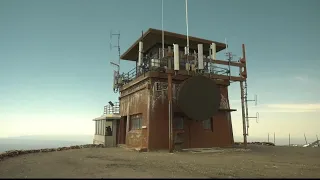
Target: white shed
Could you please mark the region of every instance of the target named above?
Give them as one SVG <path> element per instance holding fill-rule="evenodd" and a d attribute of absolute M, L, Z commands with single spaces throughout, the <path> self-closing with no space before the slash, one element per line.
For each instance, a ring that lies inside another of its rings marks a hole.
<path fill-rule="evenodd" d="M 103 114 L 103 115 L 92 120 L 95 121 L 95 133 L 93 141 L 93 144 L 102 144 L 107 147 L 114 147 L 118 144 L 116 142 L 117 140 L 117 124 L 119 121 L 121 117 L 119 114 Z"/>

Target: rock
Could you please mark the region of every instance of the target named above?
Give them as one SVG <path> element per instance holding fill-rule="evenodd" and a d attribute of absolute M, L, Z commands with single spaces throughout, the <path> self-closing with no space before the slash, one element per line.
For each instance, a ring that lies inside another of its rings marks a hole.
<path fill-rule="evenodd" d="M 147 152 L 147 148 L 136 148 L 133 150 L 140 152 Z"/>
<path fill-rule="evenodd" d="M 0 154 L 0 161 L 6 159 L 4 158 L 13 157 L 20 155 L 34 153 L 38 153 L 42 152 L 43 153 L 47 152 L 60 151 L 68 150 L 73 149 L 90 148 L 102 148 L 106 147 L 102 144 L 87 144 L 83 145 L 79 145 L 67 147 L 52 148 L 48 148 L 32 150 L 13 150 L 5 151 L 5 152 Z"/>

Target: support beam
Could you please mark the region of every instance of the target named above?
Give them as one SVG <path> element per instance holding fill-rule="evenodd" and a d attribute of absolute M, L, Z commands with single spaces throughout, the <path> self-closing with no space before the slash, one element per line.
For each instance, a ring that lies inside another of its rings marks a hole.
<path fill-rule="evenodd" d="M 172 75 L 169 71 L 168 73 L 168 111 L 169 127 L 169 152 L 172 153 L 173 151 L 173 137 L 172 128 L 173 130 L 172 125 Z"/>
<path fill-rule="evenodd" d="M 210 62 L 216 64 L 224 65 L 229 66 L 229 61 L 223 60 L 214 60 L 206 58 L 204 58 L 204 62 Z M 245 64 L 244 64 L 240 62 L 232 62 L 231 60 L 230 65 L 230 66 L 241 67 L 245 67 Z M 193 60 L 195 59 L 193 55 L 188 55 L 190 56 L 185 55 L 180 58 L 184 59 Z M 174 55 L 168 54 L 168 57 L 170 57 Z"/>

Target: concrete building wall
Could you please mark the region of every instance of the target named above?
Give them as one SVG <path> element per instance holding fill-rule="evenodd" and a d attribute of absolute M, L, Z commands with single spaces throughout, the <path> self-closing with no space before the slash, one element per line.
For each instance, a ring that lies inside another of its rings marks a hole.
<path fill-rule="evenodd" d="M 222 147 L 227 147 L 232 145 L 233 141 L 231 134 L 229 131 L 228 121 L 227 123 L 226 118 L 226 113 L 229 113 L 227 112 L 220 112 L 212 118 L 212 123 L 213 129 L 211 130 L 207 130 L 203 128 L 203 126 L 202 121 L 187 120 L 189 119 L 185 117 L 184 129 L 184 133 L 181 133 L 184 143 L 182 144 L 182 148 L 199 148 Z"/>
<path fill-rule="evenodd" d="M 168 94 L 163 91 L 158 91 L 160 92 L 155 91 L 155 81 L 152 81 L 152 88 L 150 92 L 150 98 L 151 104 L 150 108 L 149 129 L 150 130 L 149 137 L 149 144 L 148 149 L 152 150 L 157 149 L 168 149 L 169 145 L 169 133 L 168 129 L 169 125 L 168 116 L 168 104 L 167 95 Z"/>
<path fill-rule="evenodd" d="M 102 135 L 94 135 L 94 140 L 93 144 L 101 144 L 105 145 L 106 140 L 106 136 Z"/>
<path fill-rule="evenodd" d="M 120 114 L 123 118 L 120 122 L 120 134 L 124 134 L 123 131 L 125 120 L 127 125 L 125 142 L 127 146 L 131 147 L 148 148 L 149 150 L 162 149 L 168 149 L 169 145 L 169 134 L 168 129 L 169 125 L 168 118 L 168 109 L 167 90 L 160 90 L 156 88 L 156 82 L 166 82 L 165 79 L 150 78 L 146 77 L 143 80 L 130 82 L 125 88 L 121 90 L 120 101 Z M 181 144 L 182 148 L 225 146 L 231 146 L 233 143 L 233 135 L 232 131 L 231 118 L 228 118 L 229 111 L 219 111 L 213 118 L 213 131 L 204 130 L 202 123 L 184 117 L 184 128 L 181 130 L 174 130 L 174 138 L 178 137 L 182 139 L 183 143 Z M 131 130 L 130 116 L 142 113 L 142 126 L 147 127 L 136 130 Z M 180 86 L 181 81 L 174 81 L 173 90 L 173 112 L 180 112 L 179 108 L 176 105 L 176 99 Z M 222 94 L 225 102 L 221 103 L 224 109 L 229 109 L 228 94 L 227 86 L 221 84 L 221 94 Z M 120 135 L 120 141 L 124 138 Z M 166 86 L 165 83 L 163 89 Z"/>
<path fill-rule="evenodd" d="M 224 111 L 219 111 L 212 119 L 213 129 L 212 131 L 206 130 L 203 127 L 202 122 L 188 119 L 186 116 L 184 119 L 184 128 L 181 130 L 174 130 L 174 138 L 175 140 L 179 135 L 179 139 L 184 142 L 181 144 L 182 148 L 210 147 L 219 146 L 219 147 L 230 146 L 233 144 L 233 135 L 231 123 L 231 119 L 227 117 L 230 112 Z M 150 89 L 151 101 L 149 125 L 150 132 L 149 137 L 149 149 L 167 149 L 169 146 L 169 134 L 168 129 L 169 125 L 168 120 L 168 108 L 167 91 L 156 91 L 155 87 L 155 83 L 162 81 L 154 79 L 152 82 L 152 88 Z M 179 82 L 175 82 L 173 86 L 173 111 L 179 113 L 180 111 L 176 104 L 176 99 L 180 86 Z M 228 100 L 228 93 L 227 86 L 221 86 L 221 92 L 222 96 L 226 101 L 226 103 L 221 103 L 224 109 L 229 109 Z"/>
<path fill-rule="evenodd" d="M 148 99 L 149 93 L 148 86 L 149 82 L 147 79 L 136 84 L 131 86 L 127 89 L 121 91 L 120 102 L 120 115 L 122 116 L 126 116 L 127 118 L 126 140 L 126 144 L 131 147 L 136 147 L 147 148 L 148 144 L 148 140 L 147 138 L 148 132 L 148 128 L 142 128 L 143 126 L 148 127 L 148 118 L 149 114 L 148 107 L 149 103 Z M 131 128 L 131 124 L 130 117 L 131 115 L 135 115 L 137 114 L 142 114 L 142 123 L 141 129 L 133 130 Z"/>
<path fill-rule="evenodd" d="M 116 136 L 110 136 L 98 135 L 94 135 L 94 140 L 93 144 L 102 144 L 108 147 L 115 147 L 116 145 L 116 139 L 115 141 Z"/>

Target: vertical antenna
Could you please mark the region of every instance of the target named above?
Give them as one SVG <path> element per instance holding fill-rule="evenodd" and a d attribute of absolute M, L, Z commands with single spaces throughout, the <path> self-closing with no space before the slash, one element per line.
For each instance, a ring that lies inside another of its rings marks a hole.
<path fill-rule="evenodd" d="M 186 20 L 187 34 L 187 55 L 189 55 L 189 40 L 188 25 L 188 2 L 189 1 L 185 0 L 186 10 Z"/>
<path fill-rule="evenodd" d="M 228 53 L 228 47 L 227 38 L 225 38 L 226 49 L 226 53 Z"/>
<path fill-rule="evenodd" d="M 120 32 L 119 30 L 118 37 L 118 46 L 117 44 L 118 48 L 118 58 L 119 56 L 118 60 L 119 68 L 119 73 L 120 71 L 120 55 L 121 57 L 120 52 L 121 52 L 120 49 Z"/>
<path fill-rule="evenodd" d="M 226 57 L 225 57 L 227 61 L 228 59 L 228 73 L 227 74 L 229 78 L 229 82 L 231 79 L 231 68 L 230 64 L 231 58 L 229 57 L 228 46 L 227 42 L 227 38 L 225 38 L 226 52 Z"/>
<path fill-rule="evenodd" d="M 116 47 L 118 50 L 118 62 L 117 64 L 112 62 L 110 62 L 111 64 L 117 66 L 118 70 L 118 73 L 120 73 L 120 51 L 121 53 L 120 48 L 120 30 L 119 32 L 114 34 L 114 32 L 113 34 L 111 30 L 110 35 L 110 42 L 111 40 L 110 46 L 110 50 L 114 47 Z M 112 36 L 117 36 L 117 45 L 112 45 Z"/>
<path fill-rule="evenodd" d="M 162 1 L 162 57 L 163 59 L 165 55 L 164 52 L 164 4 L 163 0 Z"/>
<path fill-rule="evenodd" d="M 115 93 L 117 93 L 119 89 L 120 86 L 119 81 L 120 77 L 121 79 L 120 74 L 120 30 L 118 33 L 114 34 L 113 34 L 111 30 L 110 33 L 110 49 L 111 51 L 113 47 L 116 47 L 118 50 L 118 63 L 115 63 L 111 61 L 110 62 L 111 65 L 117 66 L 117 71 L 114 72 L 114 82 L 113 89 Z M 116 36 L 118 37 L 117 40 L 117 45 L 112 45 L 112 36 Z"/>

